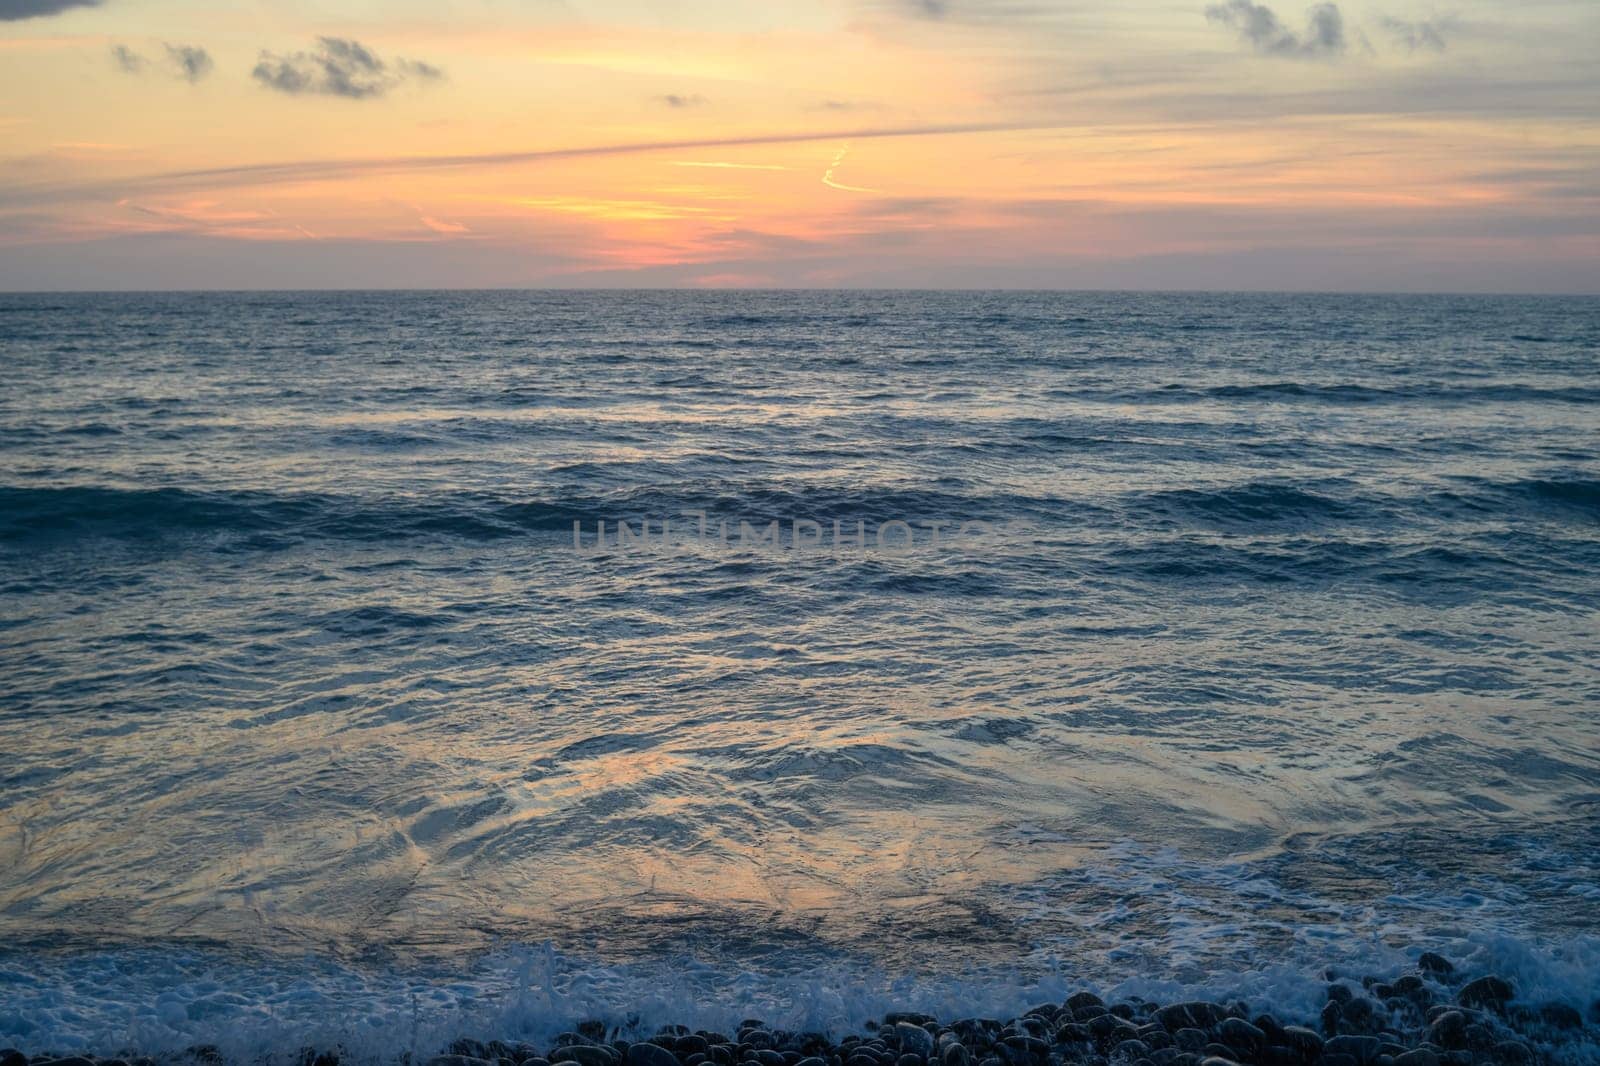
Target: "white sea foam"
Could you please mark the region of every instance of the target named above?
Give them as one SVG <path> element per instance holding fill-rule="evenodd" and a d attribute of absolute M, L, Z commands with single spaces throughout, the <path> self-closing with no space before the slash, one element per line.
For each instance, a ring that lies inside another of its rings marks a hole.
<path fill-rule="evenodd" d="M 842 961 L 814 961 L 801 972 L 733 971 L 688 959 L 608 966 L 543 946 L 504 948 L 459 968 L 368 968 L 321 959 L 251 960 L 200 951 L 150 948 L 47 956 L 8 955 L 0 964 L 0 1041 L 28 1052 L 167 1052 L 198 1044 L 213 1044 L 231 1058 L 289 1060 L 306 1046 L 339 1047 L 349 1060 L 387 1060 L 406 1052 L 430 1054 L 460 1036 L 541 1042 L 585 1019 L 600 1019 L 626 1033 L 649 1033 L 668 1023 L 732 1032 L 743 1019 L 757 1017 L 778 1028 L 843 1034 L 898 1008 L 924 1011 L 946 1019 L 975 1016 L 1008 1017 L 1087 987 L 1110 999 L 1245 1001 L 1286 1021 L 1314 1022 L 1328 983 L 1320 970 L 1278 963 L 1190 980 L 1146 974 L 1109 982 L 1082 981 L 1064 971 L 1024 979 L 1004 970 L 899 978 Z M 1600 983 L 1600 938 L 1582 937 L 1555 947 L 1541 947 L 1500 935 L 1469 935 L 1452 943 L 1461 970 L 1508 975 L 1528 1002 L 1563 1001 L 1585 1010 Z M 1373 950 L 1346 974 L 1393 973 L 1415 961 L 1415 950 Z M 1568 1053 L 1598 1060 L 1591 1045 Z"/>

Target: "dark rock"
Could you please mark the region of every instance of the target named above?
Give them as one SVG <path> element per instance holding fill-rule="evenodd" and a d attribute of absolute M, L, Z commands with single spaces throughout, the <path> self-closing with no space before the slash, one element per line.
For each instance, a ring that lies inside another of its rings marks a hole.
<path fill-rule="evenodd" d="M 630 1044 L 626 1057 L 627 1066 L 679 1066 L 677 1058 L 672 1051 L 652 1042 Z"/>
<path fill-rule="evenodd" d="M 776 1041 L 772 1033 L 762 1028 L 741 1028 L 738 1034 L 740 1044 L 746 1044 L 755 1049 L 775 1049 Z"/>
<path fill-rule="evenodd" d="M 1102 1004 L 1086 1004 L 1074 1010 L 1073 1015 L 1074 1020 L 1080 1022 L 1086 1022 L 1100 1016 L 1112 1013 Z"/>
<path fill-rule="evenodd" d="M 1338 983 L 1328 985 L 1326 992 L 1328 1002 L 1341 1004 L 1349 1002 L 1353 997 L 1353 992 L 1346 985 Z"/>
<path fill-rule="evenodd" d="M 1418 967 L 1425 972 L 1446 978 L 1450 977 L 1455 971 L 1454 965 L 1444 957 L 1433 952 L 1423 952 L 1418 960 Z"/>
<path fill-rule="evenodd" d="M 1532 1051 L 1525 1045 L 1517 1041 L 1508 1040 L 1496 1044 L 1493 1049 L 1494 1056 L 1499 1062 L 1513 1066 L 1531 1062 L 1533 1058 Z"/>
<path fill-rule="evenodd" d="M 1324 1046 L 1324 1040 L 1318 1033 L 1304 1027 L 1291 1025 L 1283 1027 L 1282 1036 L 1284 1043 L 1306 1058 L 1314 1058 L 1321 1054 Z"/>
<path fill-rule="evenodd" d="M 1219 1059 L 1226 1061 L 1233 1061 L 1233 1050 L 1224 1045 L 1213 1043 L 1208 1043 L 1201 1053 L 1206 1056 L 1208 1060 Z"/>
<path fill-rule="evenodd" d="M 1469 1025 L 1466 1016 L 1458 1011 L 1444 1011 L 1430 1025 L 1427 1031 L 1427 1040 L 1449 1051 L 1467 1047 L 1466 1031 Z"/>
<path fill-rule="evenodd" d="M 1431 1050 L 1424 1048 L 1417 1048 L 1395 1056 L 1395 1066 L 1439 1066 L 1439 1057 Z"/>
<path fill-rule="evenodd" d="M 1339 1034 L 1343 1011 L 1339 1002 L 1330 1001 L 1324 1007 L 1321 1013 L 1320 1019 L 1323 1032 L 1331 1036 Z"/>
<path fill-rule="evenodd" d="M 886 1034 L 894 1038 L 902 1052 L 913 1054 L 925 1059 L 933 1055 L 934 1039 L 931 1033 L 921 1025 L 908 1022 L 898 1022 L 893 1027 L 892 1031 Z"/>
<path fill-rule="evenodd" d="M 1319 1066 L 1361 1066 L 1360 1061 L 1354 1056 L 1347 1053 L 1326 1053 L 1318 1060 Z"/>
<path fill-rule="evenodd" d="M 1266 1035 L 1262 1030 L 1241 1018 L 1230 1017 L 1223 1020 L 1216 1029 L 1223 1043 L 1236 1050 L 1253 1054 L 1266 1044 Z"/>
<path fill-rule="evenodd" d="M 425 1066 L 492 1066 L 489 1060 L 481 1058 L 456 1054 L 448 1054 L 434 1057 L 426 1061 Z"/>
<path fill-rule="evenodd" d="M 1359 996 L 1342 1005 L 1339 1026 L 1339 1032 L 1357 1035 L 1369 1035 L 1375 1032 L 1377 1028 L 1378 1007 L 1371 999 Z"/>
<path fill-rule="evenodd" d="M 1339 1035 L 1331 1038 L 1325 1042 L 1323 1050 L 1324 1060 L 1330 1055 L 1347 1055 L 1352 1057 L 1359 1063 L 1371 1063 L 1377 1058 L 1380 1048 L 1380 1042 L 1376 1037 L 1363 1035 Z"/>
<path fill-rule="evenodd" d="M 1112 1059 L 1130 1062 L 1143 1058 L 1149 1053 L 1150 1049 L 1143 1041 L 1136 1039 L 1130 1039 L 1121 1042 L 1113 1048 L 1110 1054 Z"/>
<path fill-rule="evenodd" d="M 1052 1029 L 1043 1018 L 1036 1016 L 1025 1016 L 1016 1020 L 1011 1027 L 1013 1031 L 1037 1038 L 1044 1039 L 1051 1035 Z"/>
<path fill-rule="evenodd" d="M 1132 1005 L 1125 1003 L 1119 1003 L 1113 1005 L 1109 1008 L 1110 1012 L 1116 1016 L 1125 1020 L 1133 1020 L 1136 1015 Z"/>
<path fill-rule="evenodd" d="M 43 1066 L 95 1066 L 94 1060 L 80 1056 L 66 1056 L 48 1060 Z M 220 1055 L 216 1061 L 221 1062 Z"/>
<path fill-rule="evenodd" d="M 1556 1002 L 1547 1002 L 1538 1007 L 1539 1016 L 1545 1025 L 1558 1029 L 1581 1029 L 1584 1025 L 1582 1016 L 1578 1010 L 1568 1004 Z"/>
<path fill-rule="evenodd" d="M 1196 1001 L 1172 1005 L 1158 1009 L 1154 1014 L 1155 1020 L 1161 1024 L 1170 1032 L 1183 1028 L 1209 1029 L 1220 1022 L 1226 1014 L 1217 1004 L 1201 1001 Z"/>
<path fill-rule="evenodd" d="M 614 1049 L 603 1045 L 577 1043 L 558 1048 L 549 1055 L 551 1063 L 573 1062 L 580 1066 L 617 1066 L 621 1058 Z"/>
<path fill-rule="evenodd" d="M 940 1057 L 940 1066 L 971 1066 L 971 1056 L 964 1045 L 958 1041 L 953 1040 L 943 1046 Z"/>
<path fill-rule="evenodd" d="M 1406 974 L 1396 979 L 1391 986 L 1395 994 L 1411 997 L 1426 990 L 1426 984 L 1418 974 Z"/>
<path fill-rule="evenodd" d="M 28 1058 L 19 1051 L 13 1048 L 0 1049 L 0 1066 L 28 1066 Z"/>
<path fill-rule="evenodd" d="M 1173 1034 L 1176 1045 L 1184 1051 L 1201 1051 L 1209 1041 L 1206 1033 L 1202 1030 L 1196 1028 L 1188 1027 L 1180 1029 Z"/>
<path fill-rule="evenodd" d="M 1458 1002 L 1465 1006 L 1498 1010 L 1515 995 L 1515 990 L 1509 983 L 1494 975 L 1489 975 L 1479 978 L 1462 987 L 1457 997 Z"/>
<path fill-rule="evenodd" d="M 1092 992 L 1080 991 L 1069 996 L 1066 1000 L 1064 1006 L 1069 1009 L 1075 1011 L 1086 1006 L 1104 1006 L 1103 1000 Z"/>
<path fill-rule="evenodd" d="M 1260 1014 L 1252 1021 L 1253 1025 L 1265 1034 L 1270 1042 L 1279 1043 L 1286 1043 L 1281 1038 L 1283 1031 L 1283 1026 L 1270 1014 Z"/>
<path fill-rule="evenodd" d="M 1001 1045 L 1012 1053 L 1011 1057 L 1015 1061 L 1026 1061 L 1030 1059 L 1044 1059 L 1048 1057 L 1049 1047 L 1043 1040 L 1033 1037 L 1019 1034 L 1006 1037 Z"/>
<path fill-rule="evenodd" d="M 1093 1035 L 1087 1025 L 1073 1022 L 1065 1024 L 1058 1028 L 1055 1035 L 1055 1042 L 1060 1044 L 1090 1043 Z"/>
<path fill-rule="evenodd" d="M 896 1061 L 895 1066 L 924 1066 L 927 1060 L 922 1056 L 910 1053 L 902 1053 Z"/>

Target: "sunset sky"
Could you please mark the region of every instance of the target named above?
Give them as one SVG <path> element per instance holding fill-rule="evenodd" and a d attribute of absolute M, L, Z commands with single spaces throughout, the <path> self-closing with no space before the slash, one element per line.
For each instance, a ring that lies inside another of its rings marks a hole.
<path fill-rule="evenodd" d="M 1600 4 L 1592 0 L 1355 0 L 1326 3 L 1183 0 L 656 0 L 259 0 L 0 0 L 0 288 L 635 286 L 875 286 L 1600 292 Z"/>

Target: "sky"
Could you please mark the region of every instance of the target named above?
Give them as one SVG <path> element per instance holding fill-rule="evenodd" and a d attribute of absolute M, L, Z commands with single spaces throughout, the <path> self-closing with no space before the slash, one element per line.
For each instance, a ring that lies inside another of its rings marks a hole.
<path fill-rule="evenodd" d="M 871 287 L 1408 291 L 1600 293 L 1600 4 L 1592 0 L 1336 0 L 807 0 L 0 0 L 0 289 L 519 287 Z"/>

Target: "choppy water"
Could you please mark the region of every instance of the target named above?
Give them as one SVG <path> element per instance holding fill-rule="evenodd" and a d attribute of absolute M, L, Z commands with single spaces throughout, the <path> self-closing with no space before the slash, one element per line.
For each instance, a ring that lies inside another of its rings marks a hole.
<path fill-rule="evenodd" d="M 613 1002 L 736 1011 L 756 1002 L 824 1023 L 879 1002 L 1002 1003 L 1066 981 L 1236 985 L 1286 1003 L 1330 961 L 1378 967 L 1430 944 L 1577 999 L 1600 980 L 1600 307 L 1594 299 L 900 293 L 446 293 L 0 297 L 0 941 L 0 1042 L 62 1047 L 131 1031 L 150 1041 L 477 1013 L 538 1025 Z M 695 543 L 670 553 L 592 549 L 594 526 L 696 512 L 731 521 L 887 522 L 986 522 L 990 536 L 906 552 L 755 552 Z"/>

